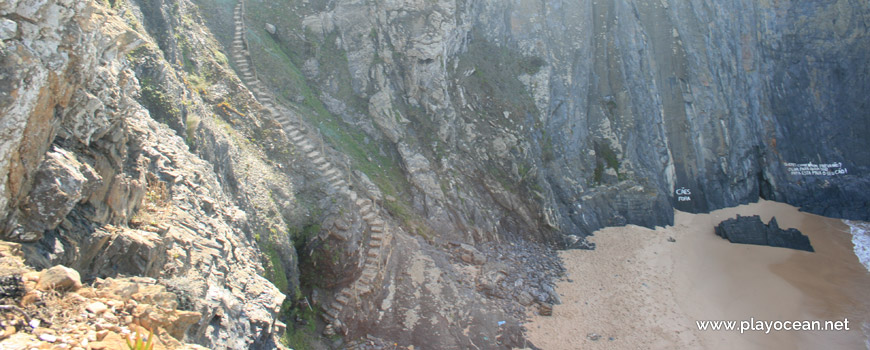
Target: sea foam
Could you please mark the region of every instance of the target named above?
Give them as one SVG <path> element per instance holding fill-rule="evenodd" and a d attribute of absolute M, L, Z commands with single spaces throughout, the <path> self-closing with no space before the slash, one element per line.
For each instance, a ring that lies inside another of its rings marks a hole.
<path fill-rule="evenodd" d="M 860 262 L 870 271 L 870 222 L 847 220 L 842 220 L 851 228 L 852 240 L 854 247 L 854 251 Z"/>

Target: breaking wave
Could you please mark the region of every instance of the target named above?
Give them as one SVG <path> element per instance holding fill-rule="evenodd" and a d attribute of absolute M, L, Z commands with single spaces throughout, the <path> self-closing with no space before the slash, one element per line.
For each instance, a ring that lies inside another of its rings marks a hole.
<path fill-rule="evenodd" d="M 854 251 L 860 262 L 870 271 L 870 222 L 844 220 L 844 222 L 851 228 L 852 240 L 854 247 Z"/>

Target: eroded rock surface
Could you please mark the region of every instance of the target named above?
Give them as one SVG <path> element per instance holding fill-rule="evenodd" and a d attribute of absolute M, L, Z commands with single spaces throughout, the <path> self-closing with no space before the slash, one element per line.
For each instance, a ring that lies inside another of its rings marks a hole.
<path fill-rule="evenodd" d="M 758 215 L 750 216 L 739 216 L 726 220 L 716 226 L 715 231 L 717 235 L 734 243 L 761 245 L 786 248 L 813 252 L 814 250 L 808 237 L 796 229 L 790 228 L 786 230 L 780 229 L 775 218 L 771 218 L 770 222 L 766 224 L 763 223 Z"/>

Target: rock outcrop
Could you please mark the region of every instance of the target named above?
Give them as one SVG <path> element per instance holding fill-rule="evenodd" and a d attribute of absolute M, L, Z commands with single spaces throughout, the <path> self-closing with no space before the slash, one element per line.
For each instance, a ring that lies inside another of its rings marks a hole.
<path fill-rule="evenodd" d="M 84 290 L 133 276 L 160 290 L 139 301 L 185 310 L 183 328 L 163 327 L 172 338 L 211 348 L 275 349 L 286 322 L 288 338 L 318 339 L 313 333 L 343 336 L 329 341 L 333 347 L 379 344 L 444 348 L 525 348 L 521 326 L 527 307 L 547 313 L 560 301 L 551 284 L 561 271 L 549 246 L 593 249 L 585 237 L 603 226 L 632 224 L 651 226 L 673 223 L 673 209 L 701 212 L 764 198 L 787 202 L 829 216 L 870 219 L 870 140 L 864 136 L 869 50 L 864 23 L 869 5 L 840 0 L 820 4 L 794 1 L 509 1 L 291 1 L 12 0 L 0 4 L 0 240 L 17 242 L 29 266 L 41 269 L 69 266 L 62 275 L 80 274 Z M 804 236 L 745 218 L 721 229 L 728 238 L 812 250 Z M 0 275 L 0 295 L 18 296 L 19 274 Z M 84 306 L 97 315 L 112 301 L 99 299 Z M 153 322 L 173 323 L 177 315 L 154 314 Z M 751 238 L 734 230 L 759 227 Z"/>
<path fill-rule="evenodd" d="M 140 337 L 150 336 L 155 350 L 186 349 L 193 350 L 206 348 L 183 342 L 186 331 L 200 319 L 200 313 L 182 309 L 187 306 L 179 304 L 179 295 L 169 291 L 154 279 L 137 277 L 130 278 L 99 280 L 92 286 L 83 287 L 77 272 L 60 264 L 37 273 L 24 265 L 20 244 L 0 244 L 0 259 L 3 263 L 0 272 L 4 281 L 9 281 L 9 277 L 16 277 L 14 283 L 22 292 L 16 295 L 0 295 L 0 315 L 0 343 L 3 349 L 59 348 L 100 350 L 128 348 L 126 339 L 132 339 L 136 333 Z M 11 283 L 7 282 L 3 286 L 8 290 Z"/>
<path fill-rule="evenodd" d="M 758 215 L 751 216 L 747 217 L 738 215 L 736 218 L 729 219 L 722 222 L 716 226 L 715 231 L 717 235 L 734 243 L 761 245 L 786 248 L 814 252 L 809 238 L 796 229 L 792 228 L 785 230 L 779 228 L 775 218 L 772 218 L 768 224 L 764 224 Z"/>
<path fill-rule="evenodd" d="M 868 122 L 861 111 L 869 84 L 859 77 L 868 70 L 866 30 L 860 23 L 870 8 L 844 0 L 817 5 L 791 1 L 771 3 L 738 1 L 723 3 L 707 1 L 547 2 L 426 2 L 282 1 L 249 5 L 251 28 L 260 28 L 268 23 L 280 28 L 276 35 L 251 30 L 252 64 L 275 73 L 263 77 L 263 83 L 288 101 L 304 101 L 302 110 L 326 108 L 342 125 L 359 130 L 376 152 L 398 160 L 406 171 L 407 187 L 402 189 L 414 210 L 423 214 L 428 225 L 449 239 L 487 241 L 492 234 L 521 236 L 579 246 L 568 235 L 582 237 L 604 226 L 632 224 L 652 226 L 672 223 L 673 208 L 697 213 L 765 198 L 789 203 L 823 215 L 867 219 L 868 168 L 867 139 L 846 130 L 861 130 Z M 795 173 L 790 165 L 810 162 L 832 164 L 849 172 Z M 331 124 L 317 125 L 341 153 L 354 154 L 340 143 Z"/>
<path fill-rule="evenodd" d="M 286 295 L 267 279 L 257 238 L 271 226 L 288 230 L 275 205 L 292 185 L 271 194 L 261 190 L 238 200 L 227 187 L 248 189 L 236 182 L 241 172 L 226 171 L 219 177 L 215 168 L 257 157 L 248 167 L 261 166 L 264 156 L 240 152 L 240 142 L 231 141 L 228 131 L 211 120 L 213 113 L 186 79 L 189 75 L 170 66 L 135 14 L 143 12 L 136 4 L 123 2 L 61 1 L 7 1 L 0 4 L 2 27 L 0 106 L 3 127 L 0 193 L 0 238 L 24 243 L 21 249 L 30 267 L 47 268 L 60 264 L 72 269 L 47 269 L 44 289 L 69 284 L 65 276 L 80 276 L 86 282 L 125 275 L 146 277 L 184 296 L 191 314 L 178 321 L 175 316 L 152 313 L 154 322 L 167 322 L 166 329 L 178 340 L 195 342 L 211 348 L 274 348 L 284 327 L 277 317 Z M 284 277 L 283 289 L 297 288 L 295 251 L 287 236 L 280 236 L 263 238 L 279 265 L 267 265 L 271 273 Z M 217 61 L 214 51 L 202 50 L 202 65 Z M 256 168 L 264 183 L 277 166 Z M 181 132 L 171 129 L 170 116 L 181 116 Z M 290 182 L 287 177 L 271 178 L 272 185 Z M 230 76 L 221 76 L 222 84 L 234 84 Z M 192 154 L 190 146 L 196 146 L 201 155 Z M 223 163 L 204 161 L 219 157 Z M 288 217 L 302 214 L 286 210 Z M 174 10 L 193 10 L 179 5 Z M 161 115 L 165 124 L 154 121 Z M 188 136 L 189 145 L 179 134 Z"/>

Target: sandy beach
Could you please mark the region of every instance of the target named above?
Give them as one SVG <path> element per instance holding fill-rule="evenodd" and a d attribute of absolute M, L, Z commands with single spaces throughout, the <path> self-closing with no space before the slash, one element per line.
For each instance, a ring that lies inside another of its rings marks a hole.
<path fill-rule="evenodd" d="M 677 213 L 674 226 L 653 230 L 635 226 L 608 228 L 599 231 L 589 239 L 598 245 L 595 251 L 561 251 L 568 273 L 557 289 L 563 299 L 550 317 L 531 315 L 527 326 L 529 339 L 541 349 L 805 349 L 866 349 L 866 338 L 861 326 L 870 319 L 870 274 L 854 254 L 849 227 L 840 220 L 804 213 L 791 206 L 775 202 L 763 201 L 704 214 Z M 781 248 L 733 244 L 715 235 L 713 229 L 717 223 L 737 215 L 759 215 L 766 224 L 774 215 L 781 228 L 796 228 L 809 237 L 816 252 L 812 253 Z M 696 320 L 751 320 L 849 320 L 851 331 L 746 331 L 698 331 Z"/>

